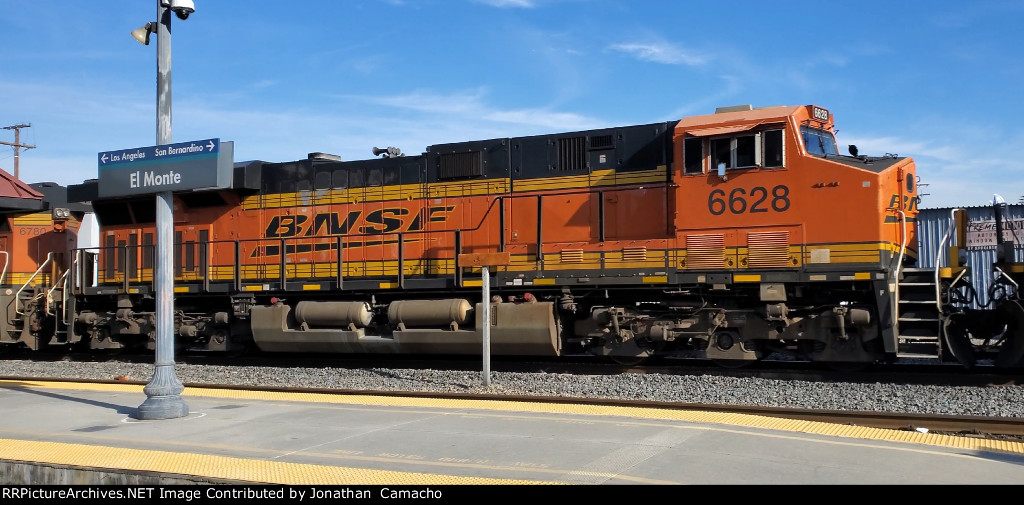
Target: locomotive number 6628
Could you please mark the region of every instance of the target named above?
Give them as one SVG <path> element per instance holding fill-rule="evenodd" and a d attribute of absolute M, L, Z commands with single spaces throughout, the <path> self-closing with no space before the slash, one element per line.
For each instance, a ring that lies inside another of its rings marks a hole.
<path fill-rule="evenodd" d="M 726 192 L 721 189 L 715 189 L 708 196 L 708 209 L 712 215 L 721 215 L 728 211 L 734 214 L 742 214 L 746 212 L 755 213 L 766 213 L 770 209 L 776 212 L 785 212 L 790 208 L 789 189 L 787 185 L 778 185 L 769 190 L 761 186 L 756 186 L 748 191 L 740 187 L 731 189 L 726 200 Z"/>

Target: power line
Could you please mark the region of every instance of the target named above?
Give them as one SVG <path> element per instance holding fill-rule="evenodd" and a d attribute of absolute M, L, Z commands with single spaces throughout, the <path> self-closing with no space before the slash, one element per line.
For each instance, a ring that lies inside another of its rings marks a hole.
<path fill-rule="evenodd" d="M 21 148 L 29 149 L 37 147 L 33 145 L 21 144 L 20 141 L 20 129 L 24 128 L 31 127 L 31 124 L 19 124 L 11 126 L 3 127 L 3 129 L 15 131 L 15 142 L 12 143 L 0 141 L 0 144 L 12 146 L 14 147 L 14 176 L 17 181 L 19 178 L 19 152 Z"/>

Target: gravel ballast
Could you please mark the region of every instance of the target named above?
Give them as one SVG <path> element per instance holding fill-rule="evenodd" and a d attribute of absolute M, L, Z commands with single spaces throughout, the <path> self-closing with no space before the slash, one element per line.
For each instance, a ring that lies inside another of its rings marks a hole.
<path fill-rule="evenodd" d="M 845 382 L 841 383 L 732 377 L 711 374 L 697 375 L 635 374 L 605 375 L 580 375 L 549 373 L 491 372 L 491 387 L 484 387 L 481 372 L 410 369 L 243 367 L 183 364 L 175 365 L 177 378 L 184 384 L 235 385 L 250 387 L 290 387 L 377 391 L 455 393 L 486 393 L 581 398 L 597 398 L 818 409 L 1013 417 L 1024 418 L 1024 386 L 1006 385 L 984 387 Z M 42 361 L 7 359 L 0 362 L 0 376 L 103 380 L 115 379 L 148 382 L 153 372 L 153 365 L 110 361 L 106 362 Z"/>

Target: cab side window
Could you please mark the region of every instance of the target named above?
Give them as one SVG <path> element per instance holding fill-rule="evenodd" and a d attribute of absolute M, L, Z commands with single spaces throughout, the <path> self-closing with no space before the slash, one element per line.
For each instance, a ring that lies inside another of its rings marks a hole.
<path fill-rule="evenodd" d="M 784 128 L 777 126 L 771 129 L 748 130 L 728 136 L 708 137 L 692 136 L 684 139 L 683 148 L 683 174 L 691 175 L 704 173 L 705 166 L 709 166 L 709 173 L 716 173 L 720 165 L 727 170 L 760 168 L 765 169 L 785 168 L 785 141 Z"/>
<path fill-rule="evenodd" d="M 764 168 L 780 168 L 784 166 L 783 132 L 782 128 L 777 130 L 767 130 L 762 133 L 764 139 L 763 144 L 764 148 L 763 165 Z"/>
<path fill-rule="evenodd" d="M 781 168 L 785 166 L 784 153 L 784 137 L 782 129 L 760 131 L 752 134 L 748 133 L 727 137 L 712 138 L 710 142 L 711 148 L 711 165 L 713 169 L 722 164 L 728 169 L 771 168 Z"/>
<path fill-rule="evenodd" d="M 684 174 L 699 174 L 703 173 L 703 161 L 704 157 L 703 146 L 703 138 L 697 137 L 691 137 L 684 140 Z"/>
<path fill-rule="evenodd" d="M 754 168 L 758 166 L 759 150 L 759 135 L 747 135 L 712 139 L 712 166 L 717 167 L 723 163 L 726 169 Z"/>
<path fill-rule="evenodd" d="M 720 138 L 711 140 L 711 155 L 712 167 L 717 167 L 723 164 L 726 169 L 730 169 L 735 168 L 735 164 L 732 162 L 731 149 L 732 138 Z"/>

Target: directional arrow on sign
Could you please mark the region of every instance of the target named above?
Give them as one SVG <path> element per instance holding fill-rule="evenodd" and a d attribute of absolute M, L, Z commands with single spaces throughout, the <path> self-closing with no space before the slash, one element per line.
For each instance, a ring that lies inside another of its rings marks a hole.
<path fill-rule="evenodd" d="M 106 153 L 103 153 L 100 159 L 102 163 L 106 163 L 107 159 Z"/>
<path fill-rule="evenodd" d="M 209 141 L 207 148 L 212 152 L 213 148 L 214 150 L 215 145 L 212 141 Z"/>

